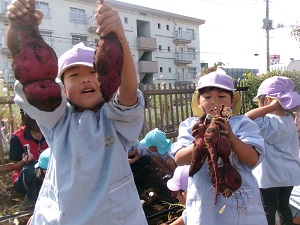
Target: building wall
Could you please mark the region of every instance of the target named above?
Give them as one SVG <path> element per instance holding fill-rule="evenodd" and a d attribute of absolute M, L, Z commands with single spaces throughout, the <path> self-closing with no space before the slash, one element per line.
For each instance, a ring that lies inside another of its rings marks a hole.
<path fill-rule="evenodd" d="M 163 11 L 152 9 L 112 0 L 107 0 L 108 3 L 118 11 L 124 27 L 126 36 L 138 71 L 140 70 L 139 65 L 140 60 L 152 62 L 148 66 L 152 66 L 156 67 L 139 73 L 138 79 L 146 83 L 157 82 L 161 82 L 173 83 L 177 81 L 192 81 L 193 77 L 191 71 L 195 75 L 200 72 L 200 48 L 199 25 L 204 24 L 204 20 L 184 16 Z M 94 47 L 99 37 L 95 32 L 94 16 L 96 9 L 94 0 L 79 1 L 75 0 L 44 0 L 40 2 L 38 0 L 36 4 L 41 4 L 48 3 L 49 9 L 44 12 L 45 16 L 40 27 L 41 32 L 50 36 L 44 38 L 54 49 L 58 57 L 64 52 L 73 46 L 72 40 L 72 36 L 79 36 L 86 39 L 86 44 Z M 11 0 L 0 0 L 0 30 L 1 40 L 0 47 L 1 51 L 0 58 L 0 70 L 3 71 L 11 69 L 11 58 L 5 42 L 8 25 L 8 20 L 5 18 L 6 6 Z M 139 36 L 153 38 L 156 43 L 154 48 L 143 50 L 139 50 L 137 44 L 137 39 Z M 70 22 L 70 7 L 82 10 L 86 14 L 79 18 L 86 19 L 86 23 Z M 189 30 L 193 30 L 195 35 L 193 39 L 187 42 L 185 40 L 174 43 L 175 38 L 175 34 L 180 28 L 182 34 Z M 176 60 L 179 51 L 182 51 L 183 60 Z M 185 55 L 193 55 L 192 60 L 185 61 Z"/>

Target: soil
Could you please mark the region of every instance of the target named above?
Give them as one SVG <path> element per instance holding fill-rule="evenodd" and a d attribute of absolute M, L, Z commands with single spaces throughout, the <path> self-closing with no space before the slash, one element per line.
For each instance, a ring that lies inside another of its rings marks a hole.
<path fill-rule="evenodd" d="M 143 201 L 143 208 L 149 225 L 155 225 L 168 224 L 182 214 L 183 208 L 176 198 L 175 193 L 169 190 L 166 185 L 168 179 L 163 179 L 165 174 L 160 170 L 151 164 L 148 166 L 133 170 L 136 185 L 140 196 L 141 204 Z M 17 224 L 22 225 L 26 225 L 28 218 L 29 220 L 30 215 L 15 217 L 17 218 L 3 221 L 5 215 L 11 215 L 22 212 L 34 210 L 32 204 L 23 204 L 24 197 L 16 192 L 11 184 L 12 171 L 10 172 L 0 173 L 0 224 L 7 225 L 12 225 Z"/>

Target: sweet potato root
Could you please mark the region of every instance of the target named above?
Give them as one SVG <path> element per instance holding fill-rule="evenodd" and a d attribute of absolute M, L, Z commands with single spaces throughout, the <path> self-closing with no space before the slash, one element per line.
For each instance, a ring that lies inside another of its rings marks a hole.
<path fill-rule="evenodd" d="M 199 118 L 198 122 L 193 128 L 192 134 L 195 138 L 194 143 L 194 147 L 190 169 L 190 176 L 194 175 L 194 174 L 200 170 L 206 158 L 208 159 L 208 165 L 213 185 L 215 189 L 215 204 L 217 201 L 217 197 L 219 193 L 226 197 L 230 197 L 233 193 L 235 191 L 239 189 L 242 183 L 242 179 L 239 173 L 231 164 L 229 157 L 231 153 L 231 145 L 230 141 L 227 136 L 223 135 L 220 131 L 220 127 L 216 124 L 216 120 L 221 117 L 228 119 L 231 115 L 231 111 L 228 107 L 228 109 L 222 105 L 221 108 L 215 107 L 211 110 L 218 112 L 213 118 L 208 114 L 204 120 L 203 116 Z M 219 159 L 222 159 L 222 162 L 219 166 Z"/>
<path fill-rule="evenodd" d="M 22 18 L 10 19 L 10 25 L 7 34 L 7 44 L 13 58 L 12 67 L 16 78 L 24 87 L 25 94 L 29 102 L 41 110 L 46 111 L 52 111 L 61 103 L 61 91 L 59 85 L 54 82 L 51 82 L 51 87 L 48 92 L 47 87 L 43 85 L 43 90 L 41 93 L 40 81 L 49 80 L 54 81 L 57 75 L 58 69 L 58 63 L 56 55 L 52 48 L 46 43 L 40 35 L 37 22 L 33 15 L 35 8 L 35 0 L 30 1 L 31 7 L 30 12 L 24 15 Z M 36 101 L 38 96 L 42 96 L 43 93 L 43 99 Z M 25 86 L 30 84 L 30 88 Z"/>
<path fill-rule="evenodd" d="M 199 119 L 197 123 L 193 126 L 192 130 L 192 134 L 195 138 L 194 143 L 192 158 L 190 165 L 189 172 L 189 176 L 192 176 L 200 170 L 202 166 L 208 155 L 208 151 L 205 145 L 204 140 L 204 136 L 206 129 L 207 126 L 205 122 L 206 114 L 205 112 Z"/>
<path fill-rule="evenodd" d="M 100 91 L 105 101 L 106 102 L 110 101 L 113 95 L 120 85 L 121 83 L 121 77 L 123 65 L 123 49 L 121 44 L 118 38 L 115 33 L 112 32 L 104 37 L 100 37 L 96 47 L 94 61 L 94 67 L 98 75 L 98 79 L 100 83 Z M 101 4 L 103 4 L 105 0 L 100 0 Z"/>

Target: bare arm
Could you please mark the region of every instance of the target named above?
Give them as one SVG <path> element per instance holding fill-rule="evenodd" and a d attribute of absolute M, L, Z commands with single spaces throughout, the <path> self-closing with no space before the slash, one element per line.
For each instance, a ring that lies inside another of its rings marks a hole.
<path fill-rule="evenodd" d="M 17 171 L 21 171 L 24 166 L 28 163 L 33 160 L 33 156 L 30 152 L 29 155 L 25 155 L 23 152 L 22 159 L 23 160 L 17 161 L 12 161 L 14 169 Z"/>
<path fill-rule="evenodd" d="M 248 117 L 252 120 L 254 120 L 258 118 L 262 117 L 269 113 L 282 109 L 283 110 L 279 103 L 277 99 L 272 99 L 271 101 L 270 99 L 270 104 L 264 106 L 251 110 L 245 114 Z"/>
<path fill-rule="evenodd" d="M 193 149 L 194 144 L 193 144 L 189 146 L 181 149 L 175 154 L 175 161 L 178 166 L 189 165 L 192 159 L 192 155 Z"/>

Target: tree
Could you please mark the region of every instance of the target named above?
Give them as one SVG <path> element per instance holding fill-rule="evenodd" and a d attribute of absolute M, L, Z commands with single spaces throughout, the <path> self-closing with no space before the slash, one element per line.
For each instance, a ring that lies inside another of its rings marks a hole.
<path fill-rule="evenodd" d="M 210 67 L 205 67 L 201 73 L 201 77 L 202 76 L 211 72 L 212 72 L 216 71 L 218 67 L 226 66 L 225 65 L 225 64 L 221 62 L 214 63 L 214 66 Z"/>

